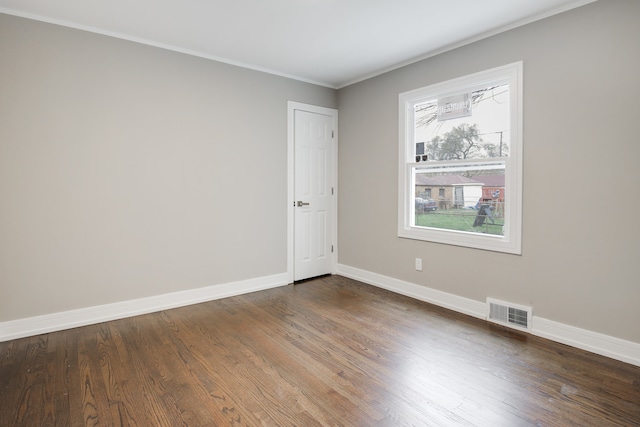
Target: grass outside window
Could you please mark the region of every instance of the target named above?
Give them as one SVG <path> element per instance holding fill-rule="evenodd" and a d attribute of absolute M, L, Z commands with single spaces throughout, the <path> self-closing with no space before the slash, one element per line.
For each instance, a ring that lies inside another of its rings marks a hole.
<path fill-rule="evenodd" d="M 416 214 L 416 226 L 460 231 L 481 233 L 499 235 L 503 234 L 504 217 L 494 216 L 494 224 L 486 217 L 483 226 L 473 227 L 477 215 L 477 211 L 468 209 L 450 209 L 445 211 L 438 211 L 420 214 Z"/>

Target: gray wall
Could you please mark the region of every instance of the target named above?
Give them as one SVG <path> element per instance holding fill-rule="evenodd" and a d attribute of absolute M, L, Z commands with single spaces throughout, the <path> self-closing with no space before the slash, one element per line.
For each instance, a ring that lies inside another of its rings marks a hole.
<path fill-rule="evenodd" d="M 337 91 L 111 38 L 0 14 L 0 322 L 282 273 L 286 270 L 286 100 L 291 100 L 340 109 L 339 182 L 339 263 L 481 301 L 488 296 L 534 307 L 534 315 L 640 343 L 638 320 L 639 282 L 635 266 L 640 252 L 639 198 L 640 170 L 634 163 L 640 156 L 637 134 L 640 56 L 639 3 L 633 0 L 601 1 L 464 47 Z M 518 60 L 524 60 L 525 154 L 523 256 L 516 256 L 397 238 L 398 93 Z M 414 271 L 414 257 L 424 258 L 424 273 Z"/>
<path fill-rule="evenodd" d="M 481 301 L 488 296 L 534 307 L 535 316 L 640 343 L 640 280 L 637 266 L 640 254 L 640 166 L 640 146 L 638 132 L 640 89 L 640 24 L 640 3 L 635 0 L 610 0 L 598 2 L 468 45 L 343 89 L 339 91 L 340 127 L 339 166 L 339 263 Z M 398 93 L 520 60 L 524 60 L 524 181 L 523 256 L 518 256 L 397 238 L 398 155 Z M 422 257 L 425 264 L 423 273 L 414 270 L 414 257 Z"/>
<path fill-rule="evenodd" d="M 287 100 L 336 108 L 336 90 L 334 90 L 112 38 L 0 14 L 0 322 L 277 274 L 286 272 L 287 199 Z"/>

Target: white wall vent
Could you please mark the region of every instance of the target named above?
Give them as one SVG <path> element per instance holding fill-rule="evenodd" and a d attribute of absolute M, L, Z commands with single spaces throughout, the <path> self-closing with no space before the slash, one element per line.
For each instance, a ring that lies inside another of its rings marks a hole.
<path fill-rule="evenodd" d="M 520 329 L 531 329 L 532 307 L 523 306 L 497 300 L 491 298 L 487 298 L 487 309 L 488 311 L 487 320 L 505 325 L 510 327 L 514 327 Z"/>

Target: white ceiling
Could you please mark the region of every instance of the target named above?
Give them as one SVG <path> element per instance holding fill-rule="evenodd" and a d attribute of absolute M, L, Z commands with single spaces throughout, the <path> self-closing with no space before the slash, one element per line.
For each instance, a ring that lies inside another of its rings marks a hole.
<path fill-rule="evenodd" d="M 0 0 L 0 12 L 54 23 L 135 41 L 335 88 L 339 88 L 389 70 L 499 32 L 589 3 L 594 0 L 103 0 Z"/>

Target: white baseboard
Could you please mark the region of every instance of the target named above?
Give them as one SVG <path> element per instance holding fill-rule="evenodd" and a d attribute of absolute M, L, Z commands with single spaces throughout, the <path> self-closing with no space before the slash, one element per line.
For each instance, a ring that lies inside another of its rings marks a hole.
<path fill-rule="evenodd" d="M 287 285 L 289 282 L 287 273 L 177 292 L 144 298 L 9 321 L 0 322 L 0 342 L 88 325 L 150 313 Z M 539 317 L 533 316 L 532 327 L 528 332 L 535 335 L 638 366 L 640 366 L 640 344 L 633 342 L 575 327 Z M 485 303 L 371 272 L 344 265 L 338 263 L 336 273 L 365 283 L 478 318 L 486 320 L 486 307 Z"/>
<path fill-rule="evenodd" d="M 0 342 L 30 336 L 57 331 L 160 311 L 238 295 L 277 287 L 289 284 L 287 273 L 281 274 L 211 286 L 138 299 L 67 311 L 8 321 L 0 323 Z"/>
<path fill-rule="evenodd" d="M 640 344 L 568 325 L 539 317 L 533 316 L 532 321 L 532 328 L 525 332 L 538 336 L 637 366 L 640 366 Z M 473 300 L 408 282 L 344 265 L 338 264 L 336 270 L 337 274 L 423 301 L 481 319 L 487 320 L 486 303 Z"/>
<path fill-rule="evenodd" d="M 408 282 L 340 264 L 337 265 L 337 274 L 350 278 L 407 296 L 481 319 L 486 319 L 486 307 L 484 303 L 473 300 Z"/>
<path fill-rule="evenodd" d="M 564 324 L 550 320 L 534 316 L 532 320 L 532 334 L 584 350 L 635 365 L 640 367 L 640 344 L 633 342 Z"/>

